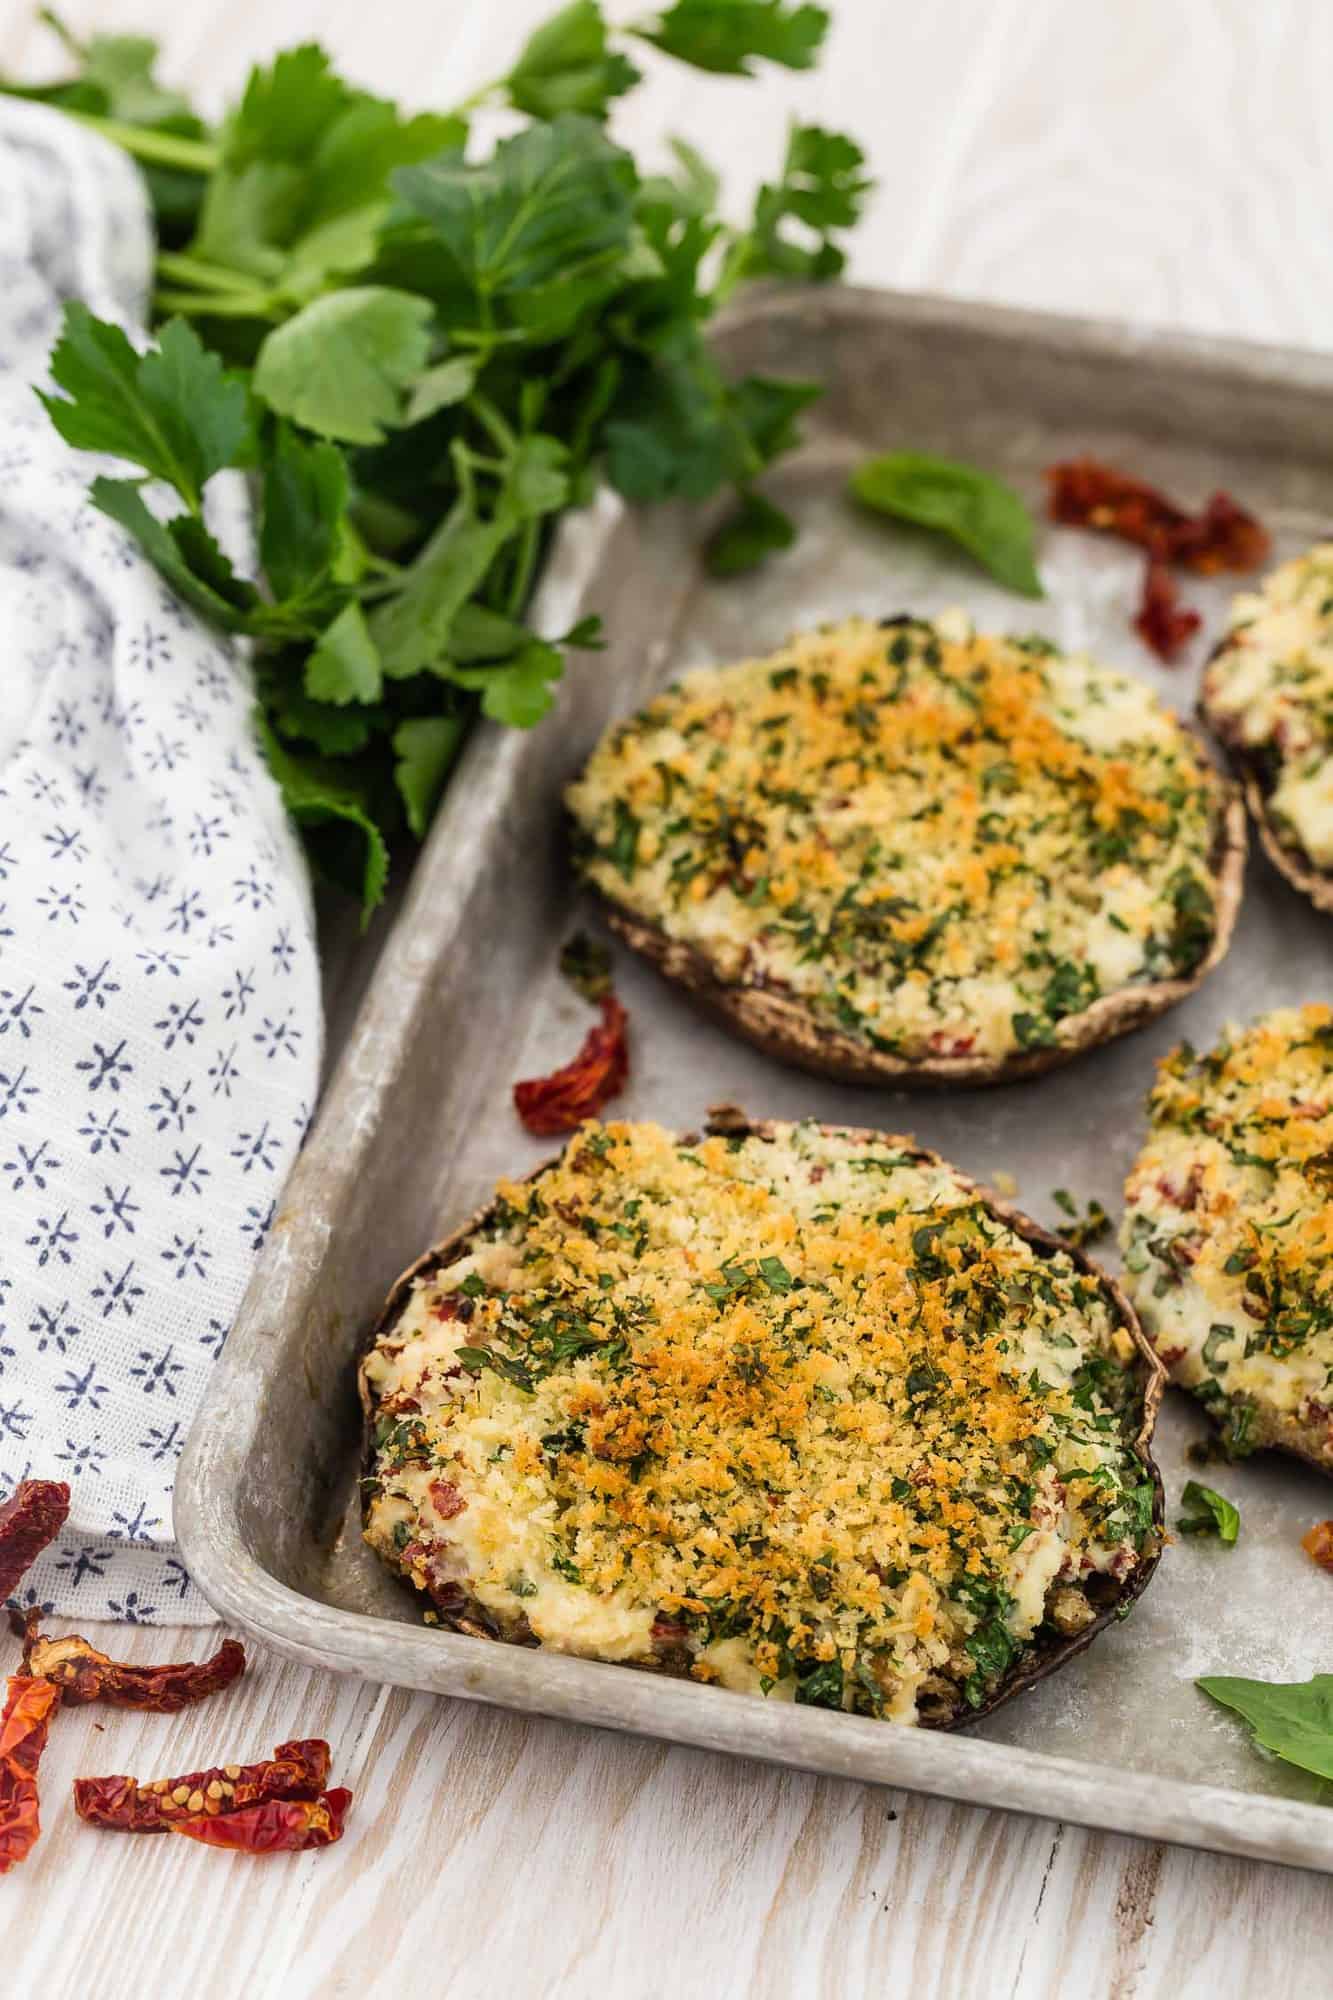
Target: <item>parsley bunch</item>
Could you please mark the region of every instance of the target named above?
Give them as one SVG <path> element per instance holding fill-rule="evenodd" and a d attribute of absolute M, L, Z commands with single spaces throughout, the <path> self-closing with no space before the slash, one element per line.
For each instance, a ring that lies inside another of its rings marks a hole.
<path fill-rule="evenodd" d="M 99 37 L 82 46 L 52 21 L 79 66 L 72 81 L 21 93 L 56 105 L 122 144 L 146 169 L 159 233 L 156 344 L 140 355 L 116 327 L 71 304 L 51 364 L 50 417 L 69 444 L 130 461 L 138 477 L 95 479 L 92 501 L 133 535 L 177 592 L 215 625 L 253 640 L 263 747 L 318 869 L 374 906 L 383 896 L 393 842 L 424 833 L 473 715 L 527 728 L 548 710 L 567 649 L 598 645 L 595 619 L 556 638 L 538 638 L 524 617 L 554 523 L 606 479 L 631 501 L 699 500 L 732 486 L 739 505 L 708 548 L 713 567 L 729 573 L 792 541 L 792 523 L 753 489 L 756 476 L 795 441 L 795 420 L 819 386 L 764 377 L 726 381 L 706 342 L 706 322 L 739 282 L 760 275 L 828 279 L 843 268 L 837 234 L 855 221 L 868 184 L 853 142 L 816 127 L 794 127 L 778 179 L 760 188 L 750 226 L 735 230 L 718 216 L 718 180 L 694 150 L 677 142 L 670 173 L 646 175 L 604 129 L 613 102 L 637 84 L 636 41 L 715 74 L 749 76 L 760 59 L 800 70 L 813 64 L 829 23 L 825 8 L 779 0 L 676 0 L 634 29 L 612 31 L 595 0 L 572 0 L 530 38 L 507 75 L 451 113 L 410 115 L 340 79 L 319 47 L 301 46 L 252 71 L 241 99 L 213 131 L 153 76 L 154 45 L 135 37 Z M 204 504 L 210 479 L 229 467 L 246 472 L 257 496 L 260 579 L 238 575 L 209 530 Z M 469 120 L 481 104 L 506 106 L 528 122 L 481 157 L 468 154 Z M 174 495 L 173 511 L 144 497 L 151 484 Z"/>

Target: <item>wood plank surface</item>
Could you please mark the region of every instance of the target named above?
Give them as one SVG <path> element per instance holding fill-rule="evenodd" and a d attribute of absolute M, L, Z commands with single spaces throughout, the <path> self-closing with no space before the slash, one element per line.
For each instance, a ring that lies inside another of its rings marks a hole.
<path fill-rule="evenodd" d="M 60 1718 L 45 1769 L 46 1835 L 30 1863 L 0 1885 L 5 1992 L 64 1996 L 333 1996 L 510 2000 L 625 1993 L 656 2000 L 912 1994 L 914 2000 L 1070 1996 L 1070 2000 L 1293 2000 L 1328 1992 L 1327 1880 L 783 1771 L 376 1687 L 258 1657 L 243 1686 L 194 1714 L 173 1719 L 81 1710 Z M 1333 327 L 1329 216 L 1333 139 L 1325 98 L 1333 63 L 1333 10 L 1301 0 L 1123 0 L 1102 9 L 1039 0 L 835 0 L 836 27 L 822 72 L 739 87 L 654 63 L 649 85 L 620 112 L 618 135 L 647 152 L 681 131 L 724 167 L 737 205 L 775 159 L 789 114 L 847 127 L 868 143 L 881 188 L 855 248 L 854 276 L 1004 301 L 1321 346 Z M 359 81 L 418 104 L 453 102 L 496 73 L 548 0 L 67 0 L 73 28 L 145 29 L 164 41 L 167 73 L 216 106 L 257 55 L 317 35 Z M 336 1776 L 358 1794 L 346 1840 L 323 1854 L 255 1863 L 164 1837 L 132 1841 L 81 1827 L 67 1801 L 72 1776 L 128 1770 L 147 1776 L 261 1754 L 282 1738 L 314 1732 L 333 1742 Z M 25 0 L 0 0 L 0 68 L 42 74 L 56 54 Z M 210 1634 L 138 1630 L 115 1636 L 137 1658 L 180 1656 L 213 1643 Z"/>

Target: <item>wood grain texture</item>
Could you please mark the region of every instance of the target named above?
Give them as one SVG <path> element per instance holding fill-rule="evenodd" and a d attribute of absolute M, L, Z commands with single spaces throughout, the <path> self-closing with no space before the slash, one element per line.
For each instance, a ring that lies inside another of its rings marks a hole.
<path fill-rule="evenodd" d="M 1278 2000 L 1327 1992 L 1326 1879 L 1123 1840 L 368 1686 L 264 1658 L 235 1692 L 176 1720 L 79 1710 L 60 1718 L 46 1767 L 46 1835 L 28 1866 L 0 1884 L 6 1990 L 63 1995 L 320 1996 L 528 2000 L 623 1991 L 651 2000 L 912 1993 L 914 1999 L 1224 2000 L 1243 1994 Z M 1320 345 L 1333 322 L 1328 212 L 1333 146 L 1324 82 L 1333 66 L 1333 11 L 1301 0 L 1124 0 L 1100 9 L 1046 0 L 835 0 L 836 27 L 823 71 L 742 88 L 652 62 L 649 85 L 619 113 L 619 136 L 650 153 L 678 130 L 722 164 L 737 207 L 776 157 L 790 113 L 848 127 L 867 141 L 882 186 L 856 246 L 855 276 L 1011 302 Z M 145 29 L 165 42 L 167 72 L 215 106 L 257 55 L 316 34 L 358 80 L 417 104 L 453 102 L 490 76 L 552 0 L 228 0 L 66 0 L 73 28 Z M 357 1802 L 342 1846 L 311 1856 L 255 1863 L 165 1837 L 135 1841 L 81 1827 L 67 1801 L 75 1773 L 163 1774 L 324 1732 Z M 56 59 L 26 0 L 0 0 L 0 67 L 42 74 Z M 203 1633 L 126 1632 L 130 1656 L 165 1658 L 205 1644 Z M 366 964 L 341 957 L 335 1016 L 355 998 Z"/>

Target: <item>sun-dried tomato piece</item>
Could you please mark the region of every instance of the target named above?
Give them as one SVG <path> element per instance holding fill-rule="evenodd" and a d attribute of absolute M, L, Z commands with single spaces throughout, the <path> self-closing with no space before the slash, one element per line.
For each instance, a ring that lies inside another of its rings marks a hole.
<path fill-rule="evenodd" d="M 60 1701 L 59 1690 L 49 1681 L 20 1675 L 10 1678 L 6 1703 L 0 1715 L 0 1875 L 24 1860 L 40 1835 L 37 1769 L 48 1735 L 50 1721 Z"/>
<path fill-rule="evenodd" d="M 1272 544 L 1266 530 L 1225 492 L 1214 493 L 1201 513 L 1190 515 L 1157 489 L 1091 457 L 1053 464 L 1047 471 L 1049 516 L 1061 524 L 1088 527 L 1115 535 L 1147 550 L 1159 563 L 1174 562 L 1202 574 L 1253 569 L 1265 560 Z"/>
<path fill-rule="evenodd" d="M 326 1846 L 340 1839 L 353 1794 L 345 1788 L 334 1788 L 315 1800 L 272 1800 L 237 1811 L 214 1816 L 193 1815 L 171 1822 L 170 1831 L 214 1846 L 257 1854 L 298 1851 Z"/>
<path fill-rule="evenodd" d="M 1333 1520 L 1326 1519 L 1313 1525 L 1303 1537 L 1301 1546 L 1320 1567 L 1333 1571 Z"/>
<path fill-rule="evenodd" d="M 1087 527 L 1119 536 L 1164 559 L 1169 551 L 1172 535 L 1181 529 L 1189 517 L 1156 489 L 1089 456 L 1075 460 L 1057 463 L 1047 468 L 1049 517 L 1064 525 Z"/>
<path fill-rule="evenodd" d="M 312 1800 L 319 1797 L 328 1782 L 331 1752 L 323 1739 L 302 1739 L 278 1745 L 271 1758 L 248 1765 L 228 1764 L 143 1783 L 124 1775 L 74 1780 L 74 1801 L 78 1815 L 89 1823 L 120 1831 L 148 1833 L 167 1831 L 177 1818 L 200 1814 L 213 1815 L 237 1811 L 271 1800 Z"/>
<path fill-rule="evenodd" d="M 245 1650 L 238 1641 L 226 1640 L 215 1655 L 206 1661 L 140 1666 L 114 1661 L 77 1634 L 50 1640 L 41 1636 L 36 1621 L 30 1619 L 23 1654 L 24 1671 L 54 1681 L 66 1706 L 99 1701 L 115 1707 L 173 1714 L 227 1687 L 244 1672 Z"/>
<path fill-rule="evenodd" d="M 1177 583 L 1163 563 L 1150 557 L 1145 569 L 1140 603 L 1133 621 L 1134 627 L 1148 646 L 1167 664 L 1174 663 L 1202 623 L 1199 612 L 1181 604 Z"/>
<path fill-rule="evenodd" d="M 573 1131 L 584 1120 L 595 1115 L 626 1085 L 629 1069 L 626 1012 L 614 995 L 607 993 L 600 1001 L 602 1021 L 591 1029 L 573 1061 L 547 1077 L 516 1083 L 513 1094 L 516 1110 L 527 1130 L 538 1136 L 553 1136 Z"/>
<path fill-rule="evenodd" d="M 1226 571 L 1245 572 L 1261 566 L 1271 551 L 1271 537 L 1258 521 L 1244 510 L 1224 491 L 1213 493 L 1200 516 L 1188 517 L 1175 531 L 1171 539 L 1170 559 L 1198 573 L 1208 575 Z"/>
<path fill-rule="evenodd" d="M 0 1507 L 0 1606 L 12 1595 L 34 1560 L 59 1532 L 69 1514 L 70 1486 L 61 1482 L 27 1480 L 20 1483 L 9 1501 Z"/>

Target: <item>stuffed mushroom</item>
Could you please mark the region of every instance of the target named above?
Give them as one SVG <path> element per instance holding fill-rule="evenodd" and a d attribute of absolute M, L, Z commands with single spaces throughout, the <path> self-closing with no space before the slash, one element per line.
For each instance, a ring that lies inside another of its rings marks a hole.
<path fill-rule="evenodd" d="M 585 1125 L 558 1157 L 525 1181 L 502 1183 L 491 1205 L 409 1271 L 394 1289 L 361 1368 L 367 1439 L 364 1517 L 367 1542 L 422 1595 L 429 1619 L 481 1636 L 681 1675 L 731 1690 L 941 1728 L 978 1716 L 1077 1652 L 1142 1591 L 1159 1556 L 1162 1491 L 1148 1450 L 1162 1377 L 1120 1289 L 1086 1260 L 909 1140 L 810 1123 L 755 1125 L 724 1111 L 703 1137 L 678 1139 L 654 1124 Z"/>
<path fill-rule="evenodd" d="M 1283 875 L 1319 909 L 1333 914 L 1333 542 L 1325 542 L 1272 571 L 1258 591 L 1235 598 L 1229 631 L 1205 670 L 1200 712 L 1228 750 L 1243 780 L 1248 805 L 1268 856 Z"/>
<path fill-rule="evenodd" d="M 1142 683 L 1048 644 L 977 634 L 960 614 L 936 620 L 851 621 L 797 637 L 773 657 L 690 673 L 605 737 L 569 793 L 578 861 L 621 935 L 748 1037 L 782 1058 L 825 1075 L 888 1085 L 983 1083 L 1037 1073 L 1148 1020 L 1192 990 L 1226 951 L 1237 908 L 1244 855 L 1244 808 L 1190 734 Z"/>
<path fill-rule="evenodd" d="M 1150 1135 L 1127 1179 L 1122 1239 L 1127 1289 L 1172 1380 L 1201 1400 L 1233 1456 L 1273 1445 L 1333 1473 L 1333 1008 L 1319 1004 L 1273 1011 L 1246 1028 L 1234 1028 L 1205 1056 L 1183 1046 L 1163 1062 L 1149 1102 Z"/>

